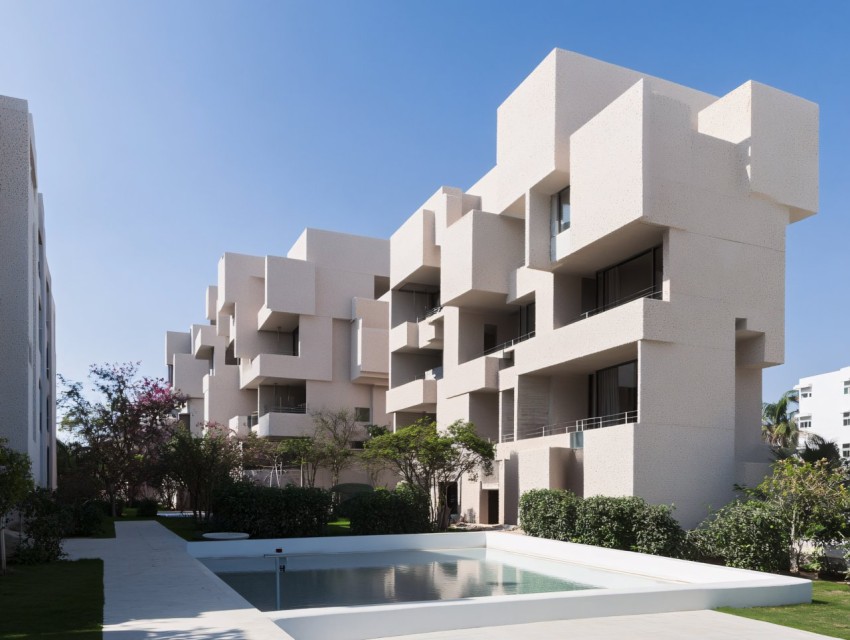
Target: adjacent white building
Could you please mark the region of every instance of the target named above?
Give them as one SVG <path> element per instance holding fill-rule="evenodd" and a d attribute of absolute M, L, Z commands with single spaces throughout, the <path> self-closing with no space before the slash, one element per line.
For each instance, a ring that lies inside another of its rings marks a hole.
<path fill-rule="evenodd" d="M 25 100 L 0 96 L 0 260 L 2 264 L 0 271 L 0 438 L 7 439 L 11 447 L 30 456 L 34 480 L 41 486 L 56 487 L 55 356 L 55 313 L 50 272 L 47 261 L 43 198 L 39 190 L 33 122 Z"/>
<path fill-rule="evenodd" d="M 836 443 L 843 458 L 850 459 L 850 367 L 845 367 L 840 370 L 802 378 L 794 388 L 799 393 L 798 428 Z"/>
<path fill-rule="evenodd" d="M 583 495 L 638 495 L 654 503 L 676 504 L 678 520 L 690 527 L 733 497 L 734 483 L 756 484 L 766 471 L 769 456 L 760 436 L 763 369 L 784 359 L 785 227 L 815 213 L 818 207 L 818 106 L 758 82 L 748 82 L 720 97 L 562 50 L 554 50 L 498 108 L 496 165 L 468 190 L 441 187 L 391 238 L 390 301 L 390 384 L 386 403 L 396 429 L 428 414 L 444 426 L 458 419 L 474 421 L 480 433 L 498 443 L 494 475 L 460 483 L 459 509 L 482 522 L 516 523 L 520 493 L 538 487 L 569 488 Z"/>
<path fill-rule="evenodd" d="M 312 413 L 324 410 L 352 410 L 361 424 L 388 424 L 385 401 L 388 372 L 388 303 L 385 298 L 389 280 L 389 241 L 314 229 L 306 229 L 285 257 L 225 253 L 218 263 L 218 283 L 206 291 L 206 324 L 192 325 L 190 331 L 166 333 L 166 361 L 172 386 L 189 396 L 181 418 L 196 431 L 205 422 L 216 422 L 244 435 L 250 430 L 261 437 L 276 439 L 309 435 L 313 428 Z"/>

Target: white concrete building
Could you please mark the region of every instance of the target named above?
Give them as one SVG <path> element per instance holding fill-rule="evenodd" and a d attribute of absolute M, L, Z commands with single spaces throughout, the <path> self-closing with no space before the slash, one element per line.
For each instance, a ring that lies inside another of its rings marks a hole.
<path fill-rule="evenodd" d="M 809 433 L 818 435 L 825 439 L 836 443 L 843 458 L 850 459 L 850 366 L 835 371 L 802 378 L 794 388 L 799 393 L 799 406 L 797 418 L 799 428 Z"/>
<path fill-rule="evenodd" d="M 206 324 L 193 325 L 188 333 L 168 332 L 166 336 L 166 361 L 173 386 L 189 396 L 183 419 L 195 430 L 205 421 L 226 425 L 243 435 L 250 429 L 260 437 L 285 438 L 311 434 L 313 426 L 311 412 L 347 409 L 355 412 L 359 422 L 386 425 L 389 420 L 384 406 L 388 374 L 388 302 L 383 300 L 389 285 L 389 241 L 307 228 L 285 257 L 225 254 L 218 263 L 218 285 L 209 287 L 206 294 Z"/>
<path fill-rule="evenodd" d="M 0 437 L 8 440 L 11 447 L 30 456 L 34 480 L 41 486 L 56 487 L 55 354 L 55 313 L 50 272 L 47 262 L 43 199 L 39 189 L 33 123 L 26 100 L 0 96 L 0 259 L 2 263 L 0 270 Z"/>
<path fill-rule="evenodd" d="M 468 190 L 442 187 L 391 236 L 390 386 L 386 403 L 396 428 L 430 414 L 443 426 L 459 418 L 474 422 L 482 434 L 498 442 L 494 475 L 459 486 L 460 509 L 483 522 L 516 523 L 519 494 L 536 487 L 566 487 L 584 495 L 638 495 L 654 503 L 674 503 L 682 525 L 692 526 L 731 498 L 733 483 L 756 483 L 767 469 L 768 453 L 760 438 L 762 369 L 784 361 L 785 226 L 814 214 L 818 207 L 818 105 L 756 82 L 747 82 L 721 98 L 563 50 L 554 50 L 498 109 L 496 165 Z"/>

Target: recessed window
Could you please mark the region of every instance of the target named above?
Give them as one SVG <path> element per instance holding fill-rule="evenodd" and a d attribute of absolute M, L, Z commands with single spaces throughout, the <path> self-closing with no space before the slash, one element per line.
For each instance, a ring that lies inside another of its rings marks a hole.
<path fill-rule="evenodd" d="M 844 384 L 843 391 L 844 395 L 850 395 L 850 380 L 844 382 Z"/>
<path fill-rule="evenodd" d="M 804 416 L 799 418 L 798 425 L 799 429 L 811 429 L 811 416 Z"/>
<path fill-rule="evenodd" d="M 556 235 L 570 227 L 570 187 L 568 186 L 558 193 L 552 196 L 551 203 L 552 225 L 552 234 Z"/>
<path fill-rule="evenodd" d="M 843 425 L 846 426 L 850 426 L 850 412 L 844 412 L 843 415 Z"/>
<path fill-rule="evenodd" d="M 841 454 L 842 458 L 850 458 L 850 443 L 845 443 L 842 445 L 842 449 Z"/>
<path fill-rule="evenodd" d="M 371 413 L 370 408 L 358 407 L 355 410 L 355 420 L 358 422 L 363 422 L 367 423 L 371 422 Z"/>
<path fill-rule="evenodd" d="M 812 388 L 813 387 L 810 386 L 802 388 L 800 394 L 801 398 L 808 398 L 812 397 Z"/>

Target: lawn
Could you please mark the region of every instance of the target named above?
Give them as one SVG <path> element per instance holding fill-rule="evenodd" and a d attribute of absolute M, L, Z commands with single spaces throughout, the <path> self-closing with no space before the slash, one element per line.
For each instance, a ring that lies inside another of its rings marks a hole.
<path fill-rule="evenodd" d="M 737 609 L 725 607 L 718 610 L 723 612 L 830 636 L 850 640 L 850 587 L 845 582 L 814 581 L 813 586 L 813 599 L 811 604 L 792 605 L 779 607 L 764 607 L 745 609 Z"/>
<path fill-rule="evenodd" d="M 102 636 L 103 608 L 103 562 L 97 559 L 60 562 L 32 566 L 10 565 L 8 574 L 0 577 L 0 600 L 2 611 L 0 618 L 0 640 L 39 638 L 73 638 L 77 640 L 100 640 Z"/>

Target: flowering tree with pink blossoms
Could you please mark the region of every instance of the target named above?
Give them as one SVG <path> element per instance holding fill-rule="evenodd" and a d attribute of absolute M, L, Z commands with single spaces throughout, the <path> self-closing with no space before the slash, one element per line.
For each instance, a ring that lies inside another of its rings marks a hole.
<path fill-rule="evenodd" d="M 152 378 L 137 378 L 138 363 L 91 365 L 89 374 L 90 386 L 98 400 L 92 401 L 82 383 L 68 381 L 59 376 L 65 388 L 60 399 L 60 405 L 65 411 L 61 427 L 71 433 L 88 450 L 92 473 L 110 504 L 113 516 L 117 515 L 117 500 L 123 496 L 133 499 L 153 468 L 154 460 L 163 443 L 170 435 L 168 427 L 174 422 L 174 412 L 185 402 L 185 398 L 176 392 L 164 380 Z"/>

